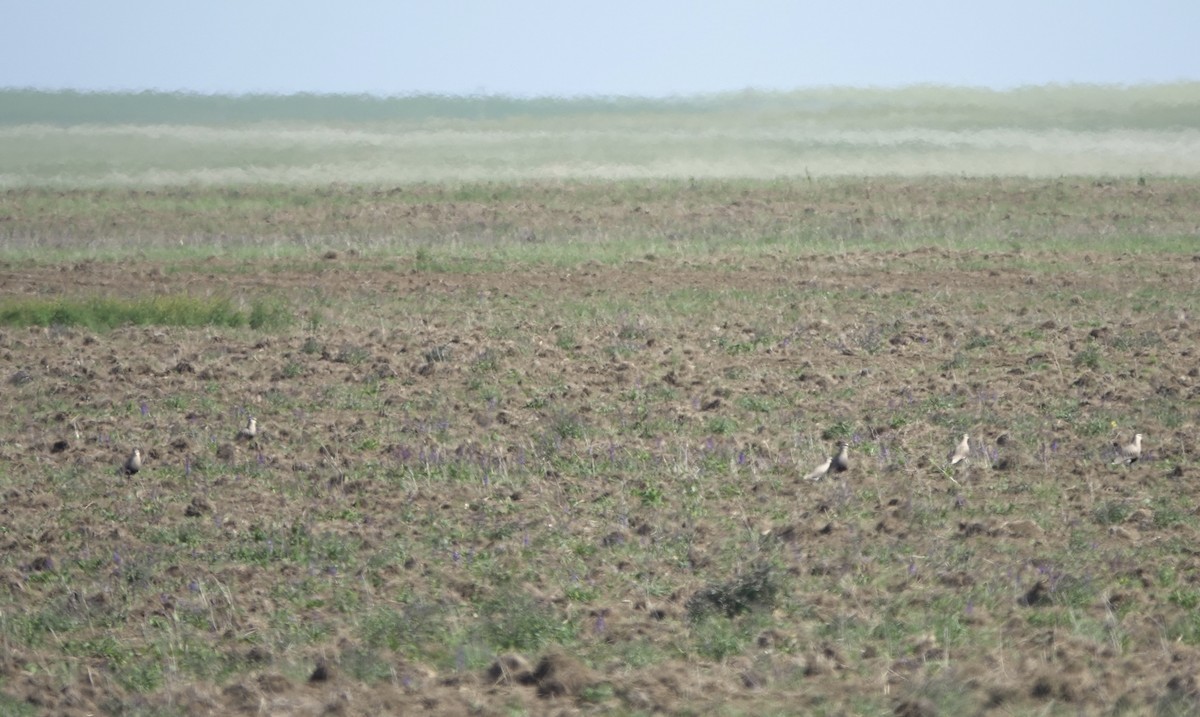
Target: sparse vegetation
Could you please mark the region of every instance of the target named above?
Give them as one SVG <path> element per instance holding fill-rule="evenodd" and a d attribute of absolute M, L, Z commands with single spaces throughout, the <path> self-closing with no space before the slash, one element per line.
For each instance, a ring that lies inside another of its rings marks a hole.
<path fill-rule="evenodd" d="M 274 710 L 298 713 L 913 714 L 1024 714 L 1191 713 L 1200 709 L 1200 593 L 1194 584 L 1198 450 L 1196 227 L 1200 225 L 1200 180 L 1136 179 L 864 179 L 465 183 L 450 185 L 11 190 L 0 196 L 0 311 L 0 543 L 0 712 L 166 714 Z M 797 480 L 846 440 L 852 468 L 813 484 Z M 1145 434 L 1142 460 L 1114 467 L 1112 445 Z M 964 431 L 972 437 L 970 459 L 948 469 L 944 457 Z M 144 451 L 143 470 L 128 478 L 116 470 L 134 446 Z M 260 429 L 252 441 L 236 437 L 250 414 Z"/>

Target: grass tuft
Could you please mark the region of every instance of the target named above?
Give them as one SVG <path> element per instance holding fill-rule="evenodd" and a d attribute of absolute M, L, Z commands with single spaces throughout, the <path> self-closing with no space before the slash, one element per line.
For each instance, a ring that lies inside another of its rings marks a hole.
<path fill-rule="evenodd" d="M 138 326 L 217 327 L 234 328 L 248 326 L 256 330 L 279 330 L 292 324 L 292 312 L 286 303 L 276 299 L 259 299 L 252 302 L 248 310 L 239 309 L 232 300 L 226 297 L 201 298 L 178 295 L 167 295 L 147 298 L 124 299 L 108 298 L 58 298 L 54 299 L 16 298 L 0 299 L 0 324 L 17 327 L 81 327 L 101 331 L 129 325 Z"/>

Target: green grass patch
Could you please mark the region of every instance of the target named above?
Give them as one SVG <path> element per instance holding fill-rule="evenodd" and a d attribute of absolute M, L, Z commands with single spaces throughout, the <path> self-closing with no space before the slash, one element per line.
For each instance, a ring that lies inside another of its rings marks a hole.
<path fill-rule="evenodd" d="M 41 299 L 35 298 L 0 298 L 0 324 L 15 327 L 44 326 L 82 327 L 101 331 L 129 325 L 138 326 L 221 327 L 232 328 L 247 327 L 257 330 L 277 330 L 285 328 L 292 323 L 293 312 L 286 303 L 277 299 L 256 299 L 243 309 L 228 297 L 192 297 L 180 295 L 165 295 L 146 298 L 123 299 L 102 297 Z"/>

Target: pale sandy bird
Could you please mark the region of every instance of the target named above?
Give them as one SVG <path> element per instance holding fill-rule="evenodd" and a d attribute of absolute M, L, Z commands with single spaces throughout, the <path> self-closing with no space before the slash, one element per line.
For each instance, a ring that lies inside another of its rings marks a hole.
<path fill-rule="evenodd" d="M 1119 448 L 1118 455 L 1112 464 L 1131 464 L 1139 460 L 1141 455 L 1141 448 L 1142 434 L 1138 433 L 1134 437 L 1132 442 Z"/>
<path fill-rule="evenodd" d="M 969 434 L 964 433 L 960 441 L 954 450 L 949 454 L 948 458 L 951 465 L 957 464 L 965 459 L 969 456 L 970 449 L 969 440 Z"/>
<path fill-rule="evenodd" d="M 835 472 L 841 472 L 847 470 L 849 466 L 847 457 L 848 445 L 845 441 L 839 443 L 839 449 L 838 453 L 830 457 L 815 468 L 809 474 L 805 476 L 805 480 L 814 481 L 819 480 L 827 474 L 831 469 Z"/>
<path fill-rule="evenodd" d="M 247 424 L 244 428 L 239 431 L 238 437 L 242 439 L 251 439 L 257 436 L 257 425 L 255 417 L 249 417 Z"/>
<path fill-rule="evenodd" d="M 832 463 L 833 457 L 828 458 L 805 476 L 805 480 L 812 481 L 816 481 L 824 477 L 829 470 Z"/>
<path fill-rule="evenodd" d="M 122 469 L 125 475 L 132 475 L 137 473 L 142 467 L 142 455 L 139 449 L 135 448 L 125 462 Z"/>

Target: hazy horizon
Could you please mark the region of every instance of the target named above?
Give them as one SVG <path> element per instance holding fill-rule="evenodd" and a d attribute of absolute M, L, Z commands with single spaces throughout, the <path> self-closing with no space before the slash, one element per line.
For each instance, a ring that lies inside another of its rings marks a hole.
<path fill-rule="evenodd" d="M 837 89 L 771 93 L 732 93 L 689 99 L 529 99 L 428 96 L 393 98 L 336 95 L 208 96 L 167 93 L 93 93 L 0 91 L 0 187 L 134 187 L 271 183 L 292 185 L 561 180 L 957 175 L 1010 176 L 1200 176 L 1200 82 L 1118 88 L 1079 85 L 999 91 L 924 86 L 893 90 Z"/>
<path fill-rule="evenodd" d="M 147 90 L 209 94 L 336 94 L 546 97 L 661 97 L 833 87 L 893 88 L 927 84 L 1001 89 L 1069 83 L 1132 85 L 1200 81 L 1200 54 L 1195 51 L 1195 28 L 1200 26 L 1200 3 L 1171 0 L 1114 0 L 1099 6 L 1019 0 L 965 5 L 947 0 L 918 0 L 908 3 L 862 0 L 839 3 L 798 3 L 788 0 L 690 2 L 623 0 L 591 5 L 540 0 L 451 0 L 441 3 L 407 4 L 349 0 L 334 7 L 312 0 L 213 1 L 202 5 L 178 5 L 139 0 L 107 5 L 78 0 L 45 0 L 6 8 L 4 42 L 0 43 L 0 87 L 135 92 Z"/>
<path fill-rule="evenodd" d="M 1130 117 L 1137 116 L 1134 126 L 1151 119 L 1156 127 L 1164 117 L 1175 124 L 1200 127 L 1200 85 L 1199 81 L 1126 85 L 1089 83 L 1055 83 L 1000 90 L 983 87 L 923 84 L 892 88 L 837 86 L 776 90 L 749 90 L 666 96 L 605 95 L 569 96 L 459 95 L 440 93 L 377 94 L 363 93 L 223 93 L 15 88 L 0 88 L 0 124 L 10 125 L 42 121 L 59 122 L 90 113 L 101 123 L 155 121 L 167 115 L 186 122 L 226 121 L 238 116 L 244 119 L 404 120 L 422 117 L 461 117 L 472 120 L 507 118 L 517 114 L 616 114 L 664 112 L 681 116 L 727 112 L 799 112 L 812 118 L 850 111 L 866 115 L 871 125 L 905 112 L 908 126 L 941 126 L 950 118 L 973 112 L 976 126 L 998 126 L 1008 119 L 1025 126 L 1032 118 L 1083 119 L 1087 124 L 1128 128 Z M 987 108 L 1005 112 L 1000 116 L 978 112 Z"/>
<path fill-rule="evenodd" d="M 0 93 L 24 92 L 52 95 L 59 94 L 129 96 L 152 95 L 225 99 L 314 97 L 327 98 L 362 98 L 374 100 L 425 98 L 440 98 L 452 100 L 490 100 L 495 99 L 519 101 L 600 101 L 623 100 L 659 102 L 691 102 L 747 96 L 768 97 L 827 92 L 865 92 L 902 93 L 916 90 L 961 91 L 998 95 L 1037 90 L 1072 89 L 1105 90 L 1131 90 L 1200 85 L 1200 79 L 1131 82 L 1057 81 L 998 87 L 981 84 L 922 82 L 892 85 L 823 84 L 782 88 L 745 88 L 660 94 L 618 93 L 574 93 L 540 94 L 493 91 L 460 92 L 398 91 L 387 93 L 375 91 L 332 91 L 310 90 L 272 91 L 250 90 L 240 91 L 142 88 L 96 88 L 76 87 L 0 86 Z"/>

